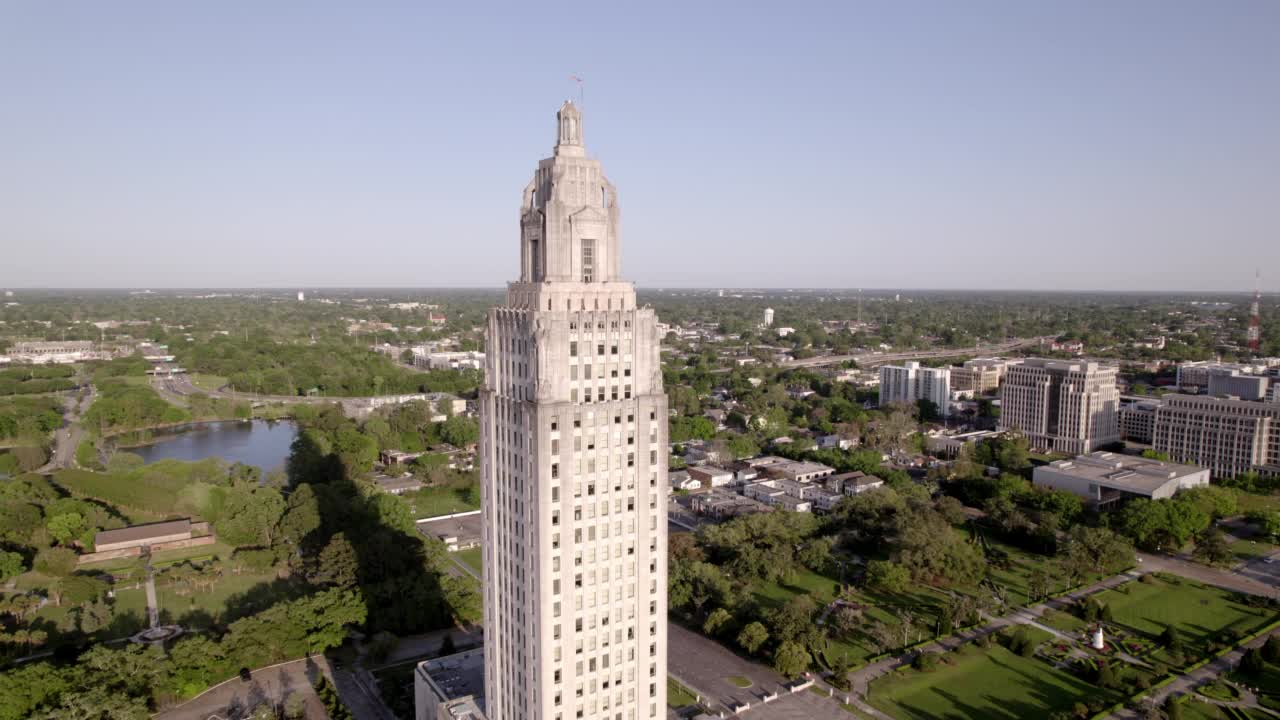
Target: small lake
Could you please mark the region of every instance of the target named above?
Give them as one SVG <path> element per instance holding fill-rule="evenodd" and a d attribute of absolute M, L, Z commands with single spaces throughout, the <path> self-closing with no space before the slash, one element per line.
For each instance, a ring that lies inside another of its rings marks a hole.
<path fill-rule="evenodd" d="M 290 446 L 297 434 L 297 426 L 291 421 L 254 420 L 250 421 L 226 421 L 195 423 L 155 432 L 153 444 L 127 449 L 132 453 L 139 455 L 148 463 L 164 459 L 175 459 L 187 461 L 201 460 L 210 457 L 219 457 L 229 462 L 257 466 L 265 473 L 283 467 L 289 453 Z"/>

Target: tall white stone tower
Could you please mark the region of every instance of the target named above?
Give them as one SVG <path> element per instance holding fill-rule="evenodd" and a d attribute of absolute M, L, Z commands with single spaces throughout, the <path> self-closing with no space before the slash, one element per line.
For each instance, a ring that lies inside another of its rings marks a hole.
<path fill-rule="evenodd" d="M 524 192 L 520 218 L 520 280 L 509 284 L 506 304 L 489 313 L 485 384 L 481 392 L 481 436 L 486 714 L 489 720 L 633 720 L 666 717 L 666 577 L 667 400 L 663 390 L 655 312 L 637 307 L 633 284 L 619 279 L 619 212 L 614 187 L 584 150 L 581 113 L 568 101 L 557 114 L 557 141 L 552 158 L 542 159 Z"/>

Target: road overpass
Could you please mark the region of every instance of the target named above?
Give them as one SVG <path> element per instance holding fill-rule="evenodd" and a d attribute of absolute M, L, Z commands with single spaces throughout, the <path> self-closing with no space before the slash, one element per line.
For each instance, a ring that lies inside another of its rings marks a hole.
<path fill-rule="evenodd" d="M 1039 337 L 1013 340 L 1002 343 L 985 345 L 966 348 L 952 348 L 929 350 L 917 350 L 893 353 L 870 353 L 839 355 L 828 355 L 787 361 L 779 364 L 783 368 L 817 367 L 853 361 L 860 367 L 872 367 L 902 361 L 967 356 L 973 357 L 1005 354 L 1012 351 L 1040 345 L 1043 339 Z"/>

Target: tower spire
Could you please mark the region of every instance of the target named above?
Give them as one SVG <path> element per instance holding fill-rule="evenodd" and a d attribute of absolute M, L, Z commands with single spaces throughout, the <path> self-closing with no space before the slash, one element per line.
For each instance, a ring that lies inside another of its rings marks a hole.
<path fill-rule="evenodd" d="M 558 126 L 558 134 L 555 152 L 557 156 L 564 155 L 581 156 L 585 154 L 582 137 L 582 120 L 580 111 L 571 100 L 566 100 L 557 114 Z"/>
<path fill-rule="evenodd" d="M 1250 316 L 1247 334 L 1247 345 L 1251 353 L 1255 356 L 1259 354 L 1261 348 L 1260 297 L 1260 269 L 1255 271 L 1255 289 L 1250 308 Z"/>

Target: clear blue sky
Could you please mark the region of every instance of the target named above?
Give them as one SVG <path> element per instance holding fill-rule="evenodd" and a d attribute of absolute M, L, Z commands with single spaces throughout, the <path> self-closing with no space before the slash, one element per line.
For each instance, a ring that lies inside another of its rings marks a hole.
<path fill-rule="evenodd" d="M 522 187 L 552 144 L 555 109 L 573 90 L 569 74 L 586 77 L 585 141 L 618 188 L 623 216 L 624 273 L 643 286 L 1180 289 L 1249 289 L 1256 265 L 1280 288 L 1280 1 L 968 2 L 578 3 L 116 2 L 7 2 L 0 9 L 0 286 L 496 286 L 517 275 L 517 210 Z"/>

